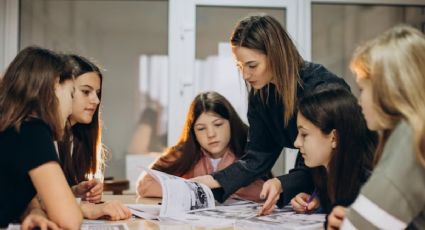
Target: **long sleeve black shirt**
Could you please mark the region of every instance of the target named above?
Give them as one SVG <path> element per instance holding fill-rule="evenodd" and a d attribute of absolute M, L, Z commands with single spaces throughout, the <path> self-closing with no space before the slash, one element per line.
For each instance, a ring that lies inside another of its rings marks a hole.
<path fill-rule="evenodd" d="M 220 183 L 221 188 L 213 190 L 215 199 L 221 202 L 223 201 L 240 188 L 248 185 L 255 180 L 265 176 L 271 169 L 282 151 L 284 147 L 294 148 L 293 144 L 297 135 L 296 114 L 291 118 L 287 127 L 284 126 L 284 121 L 283 116 L 284 108 L 280 96 L 276 96 L 274 84 L 270 84 L 262 89 L 267 91 L 267 97 L 261 97 L 260 93 L 250 94 L 248 109 L 249 133 L 245 156 L 225 169 L 212 174 L 213 178 Z M 305 166 L 303 158 L 298 153 L 295 167 L 289 173 L 278 177 L 282 184 L 283 192 L 280 197 L 279 206 L 287 204 L 294 196 L 300 192 L 310 192 L 314 187 L 309 168 Z M 349 89 L 349 87 L 344 80 L 336 76 L 321 65 L 305 62 L 299 72 L 301 80 L 298 86 L 297 93 L 299 99 L 304 93 L 315 88 L 320 85 L 331 83 L 338 84 Z"/>

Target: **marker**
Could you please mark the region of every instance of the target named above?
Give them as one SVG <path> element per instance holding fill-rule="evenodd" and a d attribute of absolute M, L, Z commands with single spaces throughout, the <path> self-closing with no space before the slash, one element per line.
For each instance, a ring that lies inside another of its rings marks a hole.
<path fill-rule="evenodd" d="M 310 204 L 317 195 L 317 191 L 315 189 L 307 201 L 307 206 L 305 206 L 305 209 L 307 212 L 308 208 L 309 202 Z"/>

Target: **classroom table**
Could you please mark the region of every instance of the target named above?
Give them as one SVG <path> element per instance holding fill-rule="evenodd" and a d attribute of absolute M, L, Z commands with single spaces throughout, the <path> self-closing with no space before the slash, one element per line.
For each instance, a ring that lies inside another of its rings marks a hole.
<path fill-rule="evenodd" d="M 258 229 L 258 227 L 251 226 L 249 227 L 245 226 L 233 227 L 234 226 L 226 227 L 205 227 L 193 226 L 189 224 L 175 222 L 171 223 L 153 220 L 146 220 L 138 218 L 131 218 L 133 219 L 122 221 L 110 221 L 110 223 L 126 223 L 130 230 L 134 230 L 138 229 L 140 230 L 144 229 L 155 230 L 170 230 L 168 229 L 177 230 L 202 230 L 206 229 L 211 230 L 251 230 Z M 103 195 L 103 201 L 115 200 L 119 200 L 125 204 L 158 204 L 162 200 L 158 198 L 140 198 L 133 194 L 127 194 L 125 195 Z M 320 227 L 316 229 L 323 229 L 323 227 Z M 264 230 L 263 226 L 260 230 Z"/>
<path fill-rule="evenodd" d="M 192 229 L 201 230 L 205 229 L 212 230 L 233 230 L 233 227 L 221 228 L 213 228 L 209 227 L 207 228 L 191 226 L 192 225 L 181 223 L 171 223 L 173 224 L 152 220 L 146 220 L 137 218 L 133 218 L 129 220 L 119 221 L 111 221 L 108 223 L 126 223 L 130 230 L 140 230 L 144 229 L 153 230 L 166 230 L 170 229 L 177 230 L 194 230 Z M 162 200 L 158 198 L 138 198 L 137 195 L 130 195 L 103 195 L 102 201 L 118 200 L 126 204 L 158 204 Z"/>

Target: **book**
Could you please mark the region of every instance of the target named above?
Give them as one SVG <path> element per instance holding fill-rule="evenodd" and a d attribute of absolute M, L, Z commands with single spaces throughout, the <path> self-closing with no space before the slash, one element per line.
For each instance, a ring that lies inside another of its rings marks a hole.
<path fill-rule="evenodd" d="M 127 205 L 134 215 L 147 219 L 163 218 L 161 219 L 172 217 L 192 210 L 203 209 L 210 209 L 215 208 L 215 201 L 211 189 L 205 185 L 187 180 L 173 175 L 168 174 L 152 169 L 144 168 L 145 171 L 161 184 L 162 192 L 162 205 L 153 205 L 133 204 Z"/>
<path fill-rule="evenodd" d="M 157 219 L 161 221 L 176 221 L 198 227 L 233 227 L 237 229 L 287 229 L 294 230 L 317 229 L 322 228 L 325 218 L 325 214 L 298 214 L 293 211 L 292 207 L 288 206 L 281 209 L 276 209 L 270 214 L 266 216 L 258 216 L 258 211 L 262 205 L 254 202 L 241 199 L 237 197 L 232 197 L 222 204 L 216 204 L 211 189 L 205 185 L 161 172 L 156 170 L 144 168 L 144 170 L 161 184 L 163 196 L 161 205 L 129 204 L 128 206 L 134 215 L 147 219 Z"/>

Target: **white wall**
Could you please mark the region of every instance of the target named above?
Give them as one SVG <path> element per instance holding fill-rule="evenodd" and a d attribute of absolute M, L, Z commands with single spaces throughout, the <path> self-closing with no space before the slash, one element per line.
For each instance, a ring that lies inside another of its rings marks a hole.
<path fill-rule="evenodd" d="M 104 77 L 102 97 L 102 113 L 104 121 L 104 136 L 103 141 L 110 150 L 112 157 L 106 170 L 106 174 L 121 178 L 125 178 L 125 155 L 133 130 L 138 122 L 141 111 L 139 88 L 139 55 L 144 54 L 167 54 L 168 27 L 167 22 L 168 6 L 166 1 L 56 1 L 48 0 L 42 1 L 22 0 L 21 47 L 34 44 L 60 51 L 76 53 L 96 60 L 104 69 Z"/>
<path fill-rule="evenodd" d="M 0 77 L 4 71 L 5 67 L 4 62 L 4 50 L 5 52 L 4 46 L 5 40 L 4 42 L 5 36 L 5 29 L 6 15 L 5 11 L 6 5 L 6 0 L 0 0 Z"/>
<path fill-rule="evenodd" d="M 18 37 L 18 22 L 19 0 L 0 0 L 0 76 L 13 58 L 14 58 L 17 52 L 18 48 L 18 42 L 16 38 Z"/>

